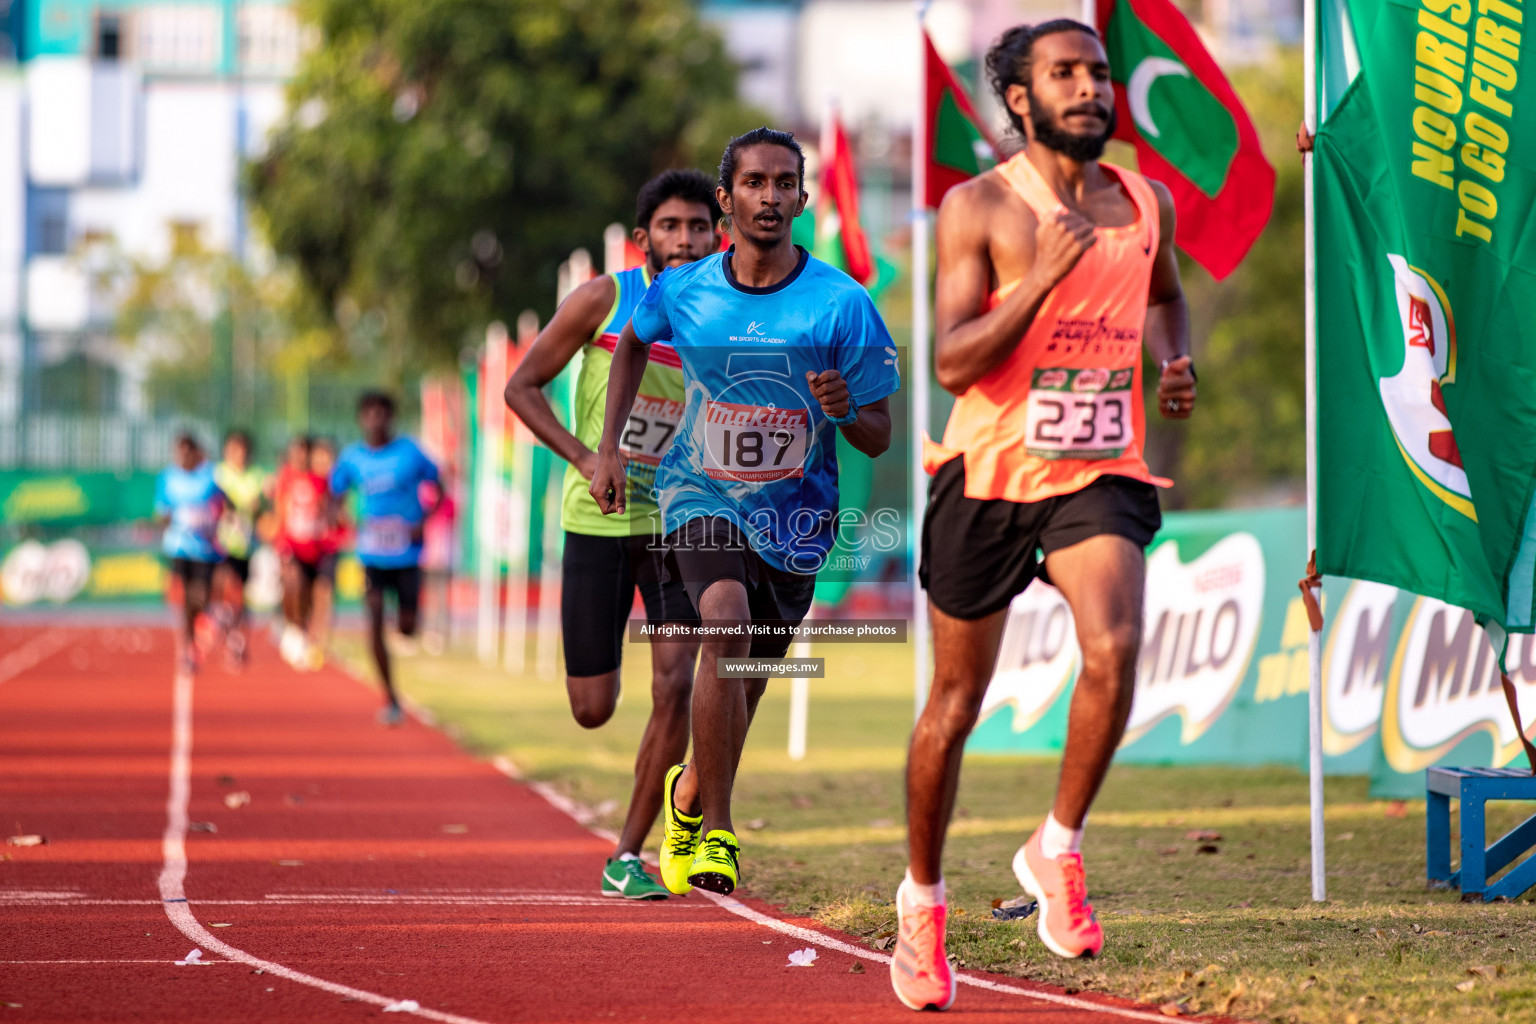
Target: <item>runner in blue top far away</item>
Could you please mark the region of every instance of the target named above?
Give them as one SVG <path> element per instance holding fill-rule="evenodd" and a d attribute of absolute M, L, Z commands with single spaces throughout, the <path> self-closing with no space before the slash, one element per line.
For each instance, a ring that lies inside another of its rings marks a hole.
<path fill-rule="evenodd" d="M 158 477 L 155 496 L 155 520 L 165 527 L 161 546 L 183 588 L 183 642 L 180 654 L 182 668 L 194 672 L 200 665 L 195 630 L 197 618 L 207 607 L 214 570 L 221 558 L 214 537 L 227 500 L 214 481 L 214 468 L 194 435 L 184 431 L 175 439 L 173 461 Z"/>
<path fill-rule="evenodd" d="M 378 718 L 382 724 L 399 725 L 404 719 L 393 684 L 389 652 L 384 637 L 385 593 L 391 591 L 396 595 L 398 632 L 410 638 L 416 633 L 421 582 L 420 562 L 424 521 L 438 506 L 442 495 L 435 485 L 427 505 L 421 499 L 421 484 L 439 482 L 438 468 L 411 439 L 393 436 L 394 400 L 386 393 L 371 390 L 360 397 L 357 416 L 365 440 L 348 446 L 339 456 L 329 482 L 333 502 L 340 502 L 348 490 L 356 486 L 360 495 L 360 518 L 355 551 L 365 570 L 365 594 L 371 646 L 387 701 Z"/>
<path fill-rule="evenodd" d="M 855 281 L 791 243 L 791 225 L 805 205 L 803 153 L 791 134 L 762 127 L 730 141 L 720 164 L 716 195 L 736 243 L 729 251 L 664 271 L 649 288 L 616 342 L 610 373 L 605 422 L 589 491 L 605 514 L 625 511 L 627 478 L 619 445 L 652 343 L 670 344 L 680 360 L 686 392 L 682 422 L 656 472 L 655 497 L 662 515 L 669 575 L 681 579 L 702 621 L 741 627 L 740 635 L 703 636 L 693 696 L 693 761 L 669 771 L 663 789 L 662 878 L 674 893 L 696 886 L 728 894 L 739 882 L 739 846 L 731 820 L 731 791 L 745 736 L 767 679 L 721 675 L 720 658 L 780 659 L 792 639 L 786 634 L 748 636 L 746 624 L 798 625 L 810 608 L 816 576 L 834 540 L 838 505 L 836 433 L 870 458 L 885 452 L 892 432 L 887 397 L 899 388 L 896 349 L 867 292 Z"/>

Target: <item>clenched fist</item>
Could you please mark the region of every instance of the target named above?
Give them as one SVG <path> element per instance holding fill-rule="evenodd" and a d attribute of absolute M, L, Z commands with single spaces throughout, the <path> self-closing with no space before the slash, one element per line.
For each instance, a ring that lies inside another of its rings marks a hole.
<path fill-rule="evenodd" d="M 1079 214 L 1062 209 L 1052 218 L 1041 219 L 1037 224 L 1035 258 L 1031 271 L 1046 288 L 1054 287 L 1073 269 L 1084 253 L 1096 243 L 1095 226 Z"/>

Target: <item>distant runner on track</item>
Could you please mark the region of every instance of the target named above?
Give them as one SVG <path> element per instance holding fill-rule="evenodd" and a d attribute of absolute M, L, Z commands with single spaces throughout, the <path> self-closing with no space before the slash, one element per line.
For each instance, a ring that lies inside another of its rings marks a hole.
<path fill-rule="evenodd" d="M 196 672 L 200 662 L 196 633 L 197 618 L 207 609 L 214 571 L 221 558 L 216 543 L 216 531 L 227 501 L 214 479 L 214 465 L 206 459 L 199 441 L 190 433 L 181 433 L 174 443 L 174 462 L 158 476 L 154 503 L 156 521 L 165 526 L 162 542 L 163 553 L 170 559 L 172 572 L 181 583 L 183 599 L 183 642 L 180 654 L 183 669 Z"/>
<path fill-rule="evenodd" d="M 603 516 L 587 492 L 603 427 L 611 354 L 621 332 L 655 276 L 713 253 L 719 248 L 719 210 L 712 181 L 698 171 L 670 170 L 647 183 L 639 192 L 633 240 L 647 258 L 640 267 L 592 279 L 572 292 L 531 346 L 506 386 L 506 403 L 541 441 L 567 461 L 560 517 L 565 534 L 562 574 L 562 631 L 570 705 L 576 721 L 587 729 L 606 724 L 617 707 L 625 629 L 637 587 L 650 624 L 698 621 L 681 580 L 663 580 L 660 517 L 651 494 L 657 465 L 673 440 L 683 410 L 684 382 L 676 351 L 663 343 L 653 347 L 619 444 L 628 469 L 627 506 L 623 515 Z M 698 643 L 652 644 L 652 711 L 637 757 L 632 798 L 613 857 L 606 864 L 599 887 L 602 895 L 638 899 L 665 899 L 669 892 L 643 868 L 640 850 L 658 815 L 665 772 L 686 755 L 689 732 L 689 703 Z M 573 430 L 560 424 L 542 390 L 580 352 Z"/>
<path fill-rule="evenodd" d="M 890 974 L 897 994 L 908 1007 L 945 1009 L 954 1001 L 955 983 L 943 949 L 946 909 L 940 857 L 956 794 L 963 749 L 991 677 L 1008 605 L 1044 568 L 1073 610 L 1082 656 L 1053 811 L 1013 858 L 1018 881 L 1040 901 L 1039 934 L 1050 950 L 1066 958 L 1100 953 L 1104 937 L 1087 898 L 1080 847 L 1084 821 L 1128 722 L 1141 629 L 1146 547 L 1161 523 L 1156 484 L 1144 461 L 1141 361 L 1143 344 L 1161 368 L 1157 402 L 1164 417 L 1185 419 L 1196 401 L 1187 316 L 1174 250 L 1174 211 L 1166 187 L 1098 160 L 1114 128 L 1114 97 L 1106 54 L 1093 28 L 1062 19 L 1008 30 L 987 56 L 988 77 L 1028 148 L 1004 164 L 947 193 L 937 223 L 936 375 L 957 397 L 941 444 L 926 441 L 925 466 L 933 476 L 923 533 L 920 578 L 928 593 L 933 628 L 935 672 L 929 699 L 912 737 L 908 767 L 909 870 L 897 893 L 899 936 Z"/>
<path fill-rule="evenodd" d="M 222 460 L 214 469 L 215 482 L 228 501 L 217 527 L 217 540 L 223 559 L 215 575 L 218 585 L 215 592 L 223 619 L 220 624 L 225 631 L 228 668 L 243 668 L 247 653 L 245 589 L 250 577 L 250 561 L 256 545 L 255 524 L 264 502 L 267 472 L 251 465 L 253 442 L 248 431 L 237 429 L 227 432 L 223 443 Z"/>
<path fill-rule="evenodd" d="M 604 427 L 590 491 L 605 514 L 624 513 L 629 499 L 621 446 L 651 346 L 670 344 L 680 359 L 687 397 L 681 425 L 655 476 L 671 578 L 681 580 L 703 620 L 729 623 L 800 622 L 810 608 L 817 573 L 834 541 L 837 494 L 836 431 L 871 458 L 889 447 L 891 427 L 887 397 L 899 388 L 895 347 L 867 292 L 850 278 L 792 244 L 790 227 L 805 205 L 803 153 L 791 134 L 762 127 L 730 141 L 721 160 L 716 197 L 732 224 L 733 249 L 666 272 L 653 283 L 618 339 L 612 362 Z M 739 845 L 731 820 L 731 790 L 751 718 L 767 683 L 763 678 L 721 677 L 719 658 L 783 658 L 790 640 L 741 636 L 704 640 L 693 697 L 693 761 L 668 771 L 664 789 L 663 882 L 679 895 L 696 886 L 727 894 L 740 882 Z"/>
<path fill-rule="evenodd" d="M 290 439 L 285 452 L 285 460 L 272 482 L 272 500 L 275 522 L 273 545 L 280 558 L 283 589 L 282 607 L 285 623 L 279 639 L 279 651 L 282 658 L 297 669 L 309 664 L 311 645 L 309 638 L 317 582 L 325 572 L 323 542 L 330 513 L 328 478 L 316 472 L 313 463 L 313 440 L 305 434 Z"/>
<path fill-rule="evenodd" d="M 357 416 L 365 438 L 343 450 L 329 479 L 332 502 L 338 504 L 350 488 L 357 487 L 361 496 L 356 551 L 365 571 L 365 594 L 371 647 L 387 702 L 378 717 L 381 723 L 392 726 L 402 724 L 404 717 L 393 683 L 390 658 L 384 634 L 386 592 L 395 593 L 399 633 L 410 638 L 416 633 L 421 582 L 420 560 L 424 519 L 435 507 L 435 499 L 424 506 L 418 494 L 422 482 L 438 483 L 438 468 L 411 439 L 393 436 L 394 400 L 384 392 L 368 391 L 360 397 Z"/>

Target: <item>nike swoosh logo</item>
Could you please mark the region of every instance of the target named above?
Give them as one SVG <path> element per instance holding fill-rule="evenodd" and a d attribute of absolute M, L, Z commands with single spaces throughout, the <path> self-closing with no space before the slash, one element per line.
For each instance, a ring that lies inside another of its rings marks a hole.
<path fill-rule="evenodd" d="M 1143 250 L 1144 255 L 1150 255 L 1151 251 L 1151 246 L 1149 242 L 1144 245 Z"/>

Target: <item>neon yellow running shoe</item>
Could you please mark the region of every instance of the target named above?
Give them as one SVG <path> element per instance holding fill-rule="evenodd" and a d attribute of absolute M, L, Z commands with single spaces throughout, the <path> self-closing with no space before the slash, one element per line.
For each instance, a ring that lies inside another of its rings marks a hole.
<path fill-rule="evenodd" d="M 674 803 L 674 793 L 677 780 L 687 766 L 681 763 L 669 769 L 664 781 L 663 820 L 663 834 L 660 853 L 660 875 L 668 890 L 677 895 L 686 895 L 692 888 L 688 878 L 699 842 L 703 815 L 689 816 L 677 810 Z"/>
<path fill-rule="evenodd" d="M 729 895 L 737 886 L 739 879 L 739 864 L 740 846 L 735 836 L 727 830 L 715 829 L 707 834 L 694 859 L 688 878 L 693 885 L 722 895 Z"/>

